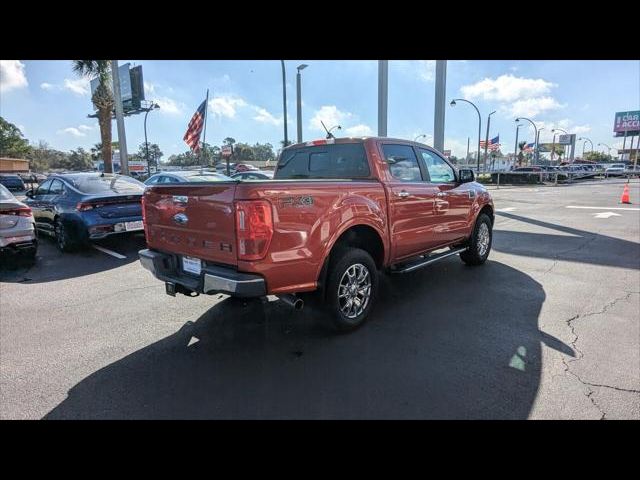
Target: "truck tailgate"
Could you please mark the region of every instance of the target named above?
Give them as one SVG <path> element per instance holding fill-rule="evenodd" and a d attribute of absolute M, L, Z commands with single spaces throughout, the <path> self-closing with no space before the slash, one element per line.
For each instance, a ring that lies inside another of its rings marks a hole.
<path fill-rule="evenodd" d="M 191 184 L 170 186 L 148 187 L 145 192 L 143 200 L 146 238 L 149 247 L 157 250 L 199 258 L 214 263 L 237 265 L 235 238 L 234 198 L 236 183 L 216 183 L 206 185 L 195 185 Z"/>

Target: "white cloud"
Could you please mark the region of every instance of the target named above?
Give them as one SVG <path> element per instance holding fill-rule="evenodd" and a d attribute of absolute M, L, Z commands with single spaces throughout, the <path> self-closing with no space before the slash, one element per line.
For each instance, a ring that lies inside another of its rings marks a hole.
<path fill-rule="evenodd" d="M 51 91 L 51 90 L 60 89 L 56 85 L 45 82 L 44 82 L 40 84 L 40 88 L 44 90 Z"/>
<path fill-rule="evenodd" d="M 235 96 L 222 96 L 218 97 L 215 97 L 209 101 L 209 110 L 215 115 L 222 117 L 235 118 L 238 108 L 248 106 L 247 102 L 242 98 Z"/>
<path fill-rule="evenodd" d="M 25 72 L 25 66 L 20 60 L 0 60 L 0 92 L 7 92 L 11 90 L 28 87 L 28 83 Z"/>
<path fill-rule="evenodd" d="M 75 94 L 80 95 L 85 95 L 89 94 L 90 90 L 90 83 L 88 79 L 84 78 L 80 78 L 76 79 L 64 79 L 63 88 L 70 91 Z"/>
<path fill-rule="evenodd" d="M 445 138 L 444 145 L 444 150 L 451 150 L 452 156 L 459 158 L 465 158 L 467 150 L 467 142 L 458 140 L 453 138 Z M 473 138 L 469 146 L 470 153 L 477 152 L 477 140 L 475 144 L 474 143 Z"/>
<path fill-rule="evenodd" d="M 373 136 L 374 134 L 373 130 L 367 125 L 363 124 L 359 124 L 354 126 L 349 127 L 344 130 L 347 136 L 357 137 L 362 136 Z"/>
<path fill-rule="evenodd" d="M 69 127 L 61 129 L 56 132 L 59 135 L 68 134 L 77 137 L 86 137 L 86 133 L 95 129 L 89 125 L 82 124 L 76 127 Z"/>
<path fill-rule="evenodd" d="M 145 93 L 146 94 L 153 95 L 155 92 L 155 85 L 149 82 L 145 81 L 143 82 Z"/>
<path fill-rule="evenodd" d="M 503 111 L 509 112 L 512 116 L 519 117 L 534 117 L 541 113 L 566 107 L 566 105 L 560 103 L 553 98 L 548 96 L 546 97 L 540 97 L 517 100 L 510 105 L 501 107 Z"/>
<path fill-rule="evenodd" d="M 507 74 L 494 78 L 486 78 L 474 84 L 462 86 L 461 91 L 465 98 L 481 98 L 485 100 L 493 100 L 503 102 L 510 102 L 542 96 L 549 93 L 557 84 L 541 79 L 537 79 L 518 77 L 511 74 Z"/>
<path fill-rule="evenodd" d="M 283 125 L 283 116 L 276 117 L 265 109 L 260 107 L 254 107 L 256 114 L 253 119 L 261 123 L 270 124 L 276 126 Z"/>
<path fill-rule="evenodd" d="M 321 122 L 325 122 L 324 123 L 328 129 L 336 125 L 342 125 L 344 128 L 344 124 L 353 118 L 353 114 L 349 112 L 341 111 L 334 105 L 330 105 L 328 106 L 323 106 L 315 112 L 309 123 L 311 129 L 324 132 Z"/>
<path fill-rule="evenodd" d="M 64 134 L 69 134 L 76 137 L 85 137 L 86 135 L 80 128 L 72 127 L 68 127 L 57 131 L 57 134 L 61 135 Z"/>
<path fill-rule="evenodd" d="M 411 76 L 414 76 L 426 82 L 432 82 L 435 77 L 435 72 L 436 60 L 414 60 L 410 61 L 402 60 L 400 61 L 393 61 L 393 63 L 398 69 L 400 71 Z"/>
<path fill-rule="evenodd" d="M 536 120 L 536 125 L 539 130 L 544 129 L 540 136 L 541 142 L 548 140 L 549 142 L 552 141 L 553 135 L 552 129 L 559 128 L 573 134 L 579 135 L 591 132 L 592 128 L 589 124 L 579 125 L 575 124 L 569 119 L 565 118 L 557 121 L 544 121 Z M 557 133 L 561 134 L 563 133 L 558 131 Z M 532 126 L 530 131 L 533 131 Z"/>
<path fill-rule="evenodd" d="M 184 104 L 176 102 L 176 101 L 168 97 L 156 97 L 152 100 L 160 106 L 159 113 L 173 115 L 177 115 L 181 114 L 183 110 Z"/>

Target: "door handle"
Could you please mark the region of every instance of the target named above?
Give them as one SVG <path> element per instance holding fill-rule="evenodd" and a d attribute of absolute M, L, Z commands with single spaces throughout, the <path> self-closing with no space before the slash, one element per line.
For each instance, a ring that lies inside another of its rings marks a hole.
<path fill-rule="evenodd" d="M 410 193 L 404 190 L 395 194 L 401 198 L 407 198 L 410 194 Z"/>
<path fill-rule="evenodd" d="M 437 195 L 437 197 L 443 197 L 447 194 L 444 192 L 438 192 Z"/>

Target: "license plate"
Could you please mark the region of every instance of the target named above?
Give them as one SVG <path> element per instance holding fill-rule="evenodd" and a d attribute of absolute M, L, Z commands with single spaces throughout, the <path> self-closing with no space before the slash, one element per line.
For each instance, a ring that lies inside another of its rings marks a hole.
<path fill-rule="evenodd" d="M 125 230 L 128 231 L 132 231 L 143 230 L 144 226 L 142 220 L 138 221 L 128 222 L 125 222 Z"/>
<path fill-rule="evenodd" d="M 186 272 L 198 275 L 200 275 L 201 271 L 201 260 L 196 258 L 184 256 L 183 255 L 182 260 L 183 270 Z"/>

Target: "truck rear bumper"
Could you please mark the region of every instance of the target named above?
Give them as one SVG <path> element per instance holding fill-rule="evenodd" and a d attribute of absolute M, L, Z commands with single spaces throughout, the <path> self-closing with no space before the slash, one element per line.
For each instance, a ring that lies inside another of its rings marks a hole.
<path fill-rule="evenodd" d="M 139 251 L 140 261 L 143 267 L 150 271 L 155 277 L 167 283 L 181 286 L 186 289 L 194 292 L 208 294 L 223 293 L 233 296 L 246 298 L 253 297 L 258 297 L 266 295 L 266 282 L 262 276 L 238 272 L 229 267 L 211 266 L 203 266 L 202 271 L 199 277 L 180 272 L 178 260 L 176 256 L 148 249 Z"/>

